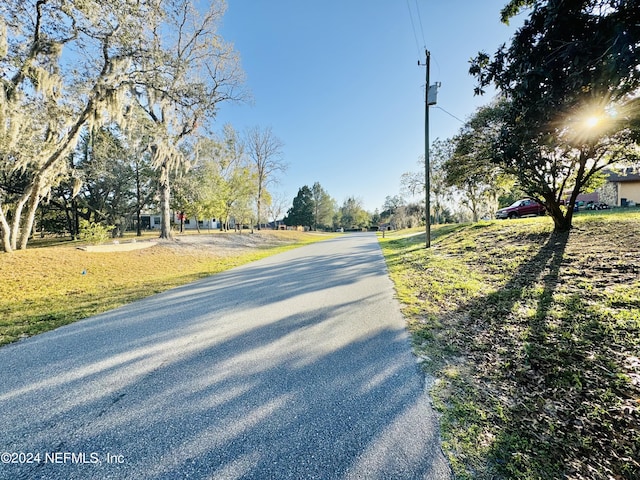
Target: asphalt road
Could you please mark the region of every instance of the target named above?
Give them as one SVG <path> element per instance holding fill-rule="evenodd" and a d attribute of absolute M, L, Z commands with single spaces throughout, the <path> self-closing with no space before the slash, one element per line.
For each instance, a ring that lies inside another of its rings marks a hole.
<path fill-rule="evenodd" d="M 277 255 L 0 349 L 0 479 L 401 479 L 446 479 L 451 475 L 439 447 L 435 420 L 425 388 L 425 381 L 413 357 L 403 319 L 375 235 L 365 234 L 346 235 Z"/>

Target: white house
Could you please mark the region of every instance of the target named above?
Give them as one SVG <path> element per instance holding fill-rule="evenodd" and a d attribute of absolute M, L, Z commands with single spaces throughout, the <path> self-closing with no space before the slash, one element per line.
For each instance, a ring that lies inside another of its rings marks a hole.
<path fill-rule="evenodd" d="M 186 217 L 182 218 L 183 223 L 182 224 L 184 230 L 197 230 L 198 227 L 202 230 L 220 229 L 221 225 L 219 221 L 215 218 L 198 220 Z M 153 212 L 149 213 L 143 213 L 140 218 L 141 220 L 141 227 L 145 230 L 159 230 L 161 227 L 161 217 L 160 213 Z M 171 218 L 172 224 L 180 228 L 181 219 L 181 214 L 174 212 Z"/>
<path fill-rule="evenodd" d="M 188 230 L 196 230 L 198 229 L 203 230 L 220 229 L 221 225 L 219 221 L 215 218 L 207 219 L 200 219 L 190 218 L 185 215 L 183 216 L 182 214 L 173 212 L 173 224 L 179 227 L 182 224 L 183 229 Z"/>

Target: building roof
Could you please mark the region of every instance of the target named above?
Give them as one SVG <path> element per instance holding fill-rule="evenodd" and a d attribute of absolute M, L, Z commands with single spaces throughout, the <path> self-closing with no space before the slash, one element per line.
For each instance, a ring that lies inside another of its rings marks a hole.
<path fill-rule="evenodd" d="M 612 182 L 633 182 L 640 181 L 640 173 L 637 168 L 629 167 L 630 168 L 625 168 L 619 171 L 609 171 L 604 172 L 608 174 L 607 181 Z"/>

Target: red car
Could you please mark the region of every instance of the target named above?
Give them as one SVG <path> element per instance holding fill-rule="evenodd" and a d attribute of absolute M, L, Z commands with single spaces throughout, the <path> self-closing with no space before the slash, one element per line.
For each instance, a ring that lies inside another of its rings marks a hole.
<path fill-rule="evenodd" d="M 496 212 L 496 219 L 516 218 L 528 215 L 543 215 L 545 212 L 545 208 L 543 205 L 532 199 L 522 199 L 515 202 L 508 207 L 500 209 Z"/>

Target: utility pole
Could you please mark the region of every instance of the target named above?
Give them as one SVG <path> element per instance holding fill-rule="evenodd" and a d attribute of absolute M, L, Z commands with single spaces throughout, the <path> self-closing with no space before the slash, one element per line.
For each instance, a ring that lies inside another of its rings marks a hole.
<path fill-rule="evenodd" d="M 431 240 L 431 234 L 430 229 L 431 225 L 430 216 L 430 177 L 429 138 L 429 101 L 430 79 L 430 52 L 425 49 L 426 59 L 426 72 L 425 95 L 425 205 L 426 227 L 426 248 L 430 248 Z"/>
<path fill-rule="evenodd" d="M 418 60 L 418 66 L 426 66 L 425 101 L 425 208 L 426 230 L 426 248 L 430 248 L 431 242 L 430 199 L 430 172 L 429 143 L 429 106 L 437 104 L 437 89 L 442 85 L 438 81 L 434 85 L 430 85 L 430 52 L 425 49 L 426 60 L 425 64 L 421 64 Z"/>
<path fill-rule="evenodd" d="M 426 60 L 425 64 L 426 68 L 425 99 L 425 171 L 425 209 L 426 231 L 426 248 L 430 248 L 431 240 L 430 223 L 430 170 L 429 147 L 429 104 L 430 76 L 430 52 L 425 49 Z M 420 62 L 417 63 L 421 66 Z"/>

